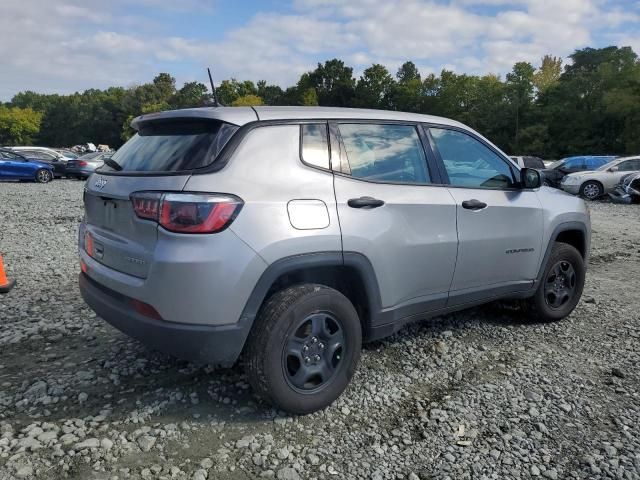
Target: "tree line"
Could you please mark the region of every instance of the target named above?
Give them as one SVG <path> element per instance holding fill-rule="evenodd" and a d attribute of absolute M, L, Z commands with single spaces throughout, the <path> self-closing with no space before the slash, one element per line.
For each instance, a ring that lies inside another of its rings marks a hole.
<path fill-rule="evenodd" d="M 267 82 L 231 79 L 222 81 L 216 90 L 219 101 L 225 105 L 312 105 L 385 109 L 439 115 L 460 121 L 479 131 L 509 153 L 555 158 L 572 154 L 640 154 L 640 61 L 631 48 L 612 46 L 598 49 L 588 48 L 575 51 L 565 66 L 559 57 L 545 56 L 537 69 L 527 62 L 517 62 L 504 79 L 495 74 L 471 75 L 444 70 L 439 74 L 422 75 L 414 63 L 407 60 L 394 75 L 383 65 L 373 64 L 356 79 L 351 68 L 339 59 L 328 60 L 312 71 L 303 74 L 296 84 L 285 89 Z M 0 104 L 0 145 L 30 144 L 66 146 L 89 142 L 119 146 L 133 134 L 129 124 L 136 115 L 163 110 L 201 106 L 211 101 L 209 90 L 202 82 L 188 82 L 178 89 L 174 78 L 169 73 L 159 73 L 152 82 L 127 88 L 113 87 L 104 90 L 92 89 L 69 95 L 44 94 L 28 91 L 18 93 L 8 103 Z"/>

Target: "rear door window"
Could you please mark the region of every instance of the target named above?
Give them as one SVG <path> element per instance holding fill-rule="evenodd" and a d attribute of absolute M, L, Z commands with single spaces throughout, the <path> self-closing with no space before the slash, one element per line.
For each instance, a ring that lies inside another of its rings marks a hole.
<path fill-rule="evenodd" d="M 338 128 L 341 136 L 352 177 L 364 179 L 371 181 L 395 183 L 431 183 L 431 178 L 428 171 L 425 151 L 415 126 L 411 125 L 383 124 L 340 124 Z"/>
<path fill-rule="evenodd" d="M 145 125 L 110 158 L 121 166 L 123 172 L 174 172 L 190 170 L 206 167 L 212 164 L 226 143 L 237 130 L 237 126 L 217 121 L 181 121 L 173 122 L 152 123 Z M 106 164 L 102 169 L 109 171 L 114 170 Z"/>

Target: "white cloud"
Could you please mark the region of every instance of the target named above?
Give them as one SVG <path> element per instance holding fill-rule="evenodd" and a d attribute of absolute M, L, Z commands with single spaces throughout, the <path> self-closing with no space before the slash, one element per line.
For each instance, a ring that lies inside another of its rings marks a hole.
<path fill-rule="evenodd" d="M 134 4 L 186 19 L 191 15 L 215 15 L 217 2 L 210 0 L 186 0 L 179 2 L 168 0 L 115 0 L 109 3 L 98 0 L 30 0 L 2 0 L 0 15 L 2 73 L 0 77 L 0 99 L 8 99 L 17 92 L 25 89 L 65 93 L 81 89 L 137 83 L 150 80 L 159 71 L 169 71 L 182 80 L 197 78 L 204 80 L 204 66 L 213 66 L 216 78 L 263 79 L 286 86 L 293 84 L 302 72 L 312 69 L 317 62 L 336 57 L 343 59 L 358 73 L 372 63 L 383 63 L 393 72 L 405 60 L 413 60 L 426 73 L 446 67 L 471 73 L 506 73 L 517 60 L 536 62 L 546 53 L 565 56 L 575 49 L 605 41 L 639 47 L 640 13 L 637 5 L 623 6 L 608 0 L 442 0 L 291 0 L 293 9 L 290 13 L 258 12 L 242 25 L 227 31 L 221 39 L 209 40 L 190 36 L 188 27 L 179 35 L 165 35 L 166 26 L 156 15 L 152 19 L 128 14 Z"/>

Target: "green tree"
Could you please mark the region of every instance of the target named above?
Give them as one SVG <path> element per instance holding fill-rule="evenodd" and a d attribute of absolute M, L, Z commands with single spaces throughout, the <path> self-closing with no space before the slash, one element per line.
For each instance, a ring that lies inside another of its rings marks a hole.
<path fill-rule="evenodd" d="M 527 113 L 532 103 L 533 99 L 534 86 L 533 81 L 535 70 L 531 64 L 527 62 L 517 62 L 514 66 L 511 72 L 507 74 L 506 80 L 507 82 L 507 93 L 512 107 L 514 122 L 514 134 L 512 148 L 513 152 L 518 153 L 520 147 L 519 140 L 519 136 L 522 119 Z"/>
<path fill-rule="evenodd" d="M 557 84 L 562 73 L 562 58 L 549 55 L 545 55 L 542 59 L 540 68 L 533 74 L 533 84 L 538 92 L 543 93 L 553 86 Z"/>
<path fill-rule="evenodd" d="M 637 56 L 630 47 L 608 47 L 600 49 L 586 48 L 575 52 L 570 56 L 572 63 L 567 65 L 557 84 L 540 97 L 540 104 L 549 132 L 549 153 L 554 156 L 583 153 L 609 153 L 616 154 L 633 153 L 637 134 L 633 112 L 640 110 L 640 93 L 637 88 L 640 73 Z"/>
<path fill-rule="evenodd" d="M 184 108 L 191 108 L 205 105 L 211 98 L 209 91 L 207 86 L 199 82 L 187 82 L 173 95 L 169 102 L 170 106 L 177 109 Z"/>
<path fill-rule="evenodd" d="M 246 81 L 240 82 L 234 78 L 227 80 L 223 80 L 217 89 L 218 99 L 224 105 L 232 105 L 234 101 L 240 97 L 243 97 L 249 95 L 258 95 L 258 90 L 252 81 Z"/>
<path fill-rule="evenodd" d="M 399 68 L 396 74 L 396 78 L 399 84 L 407 84 L 414 81 L 421 81 L 421 76 L 415 64 L 411 61 L 407 61 Z"/>
<path fill-rule="evenodd" d="M 307 88 L 311 87 L 315 88 L 318 96 L 319 104 L 325 106 L 332 106 L 345 107 L 350 106 L 354 95 L 356 81 L 353 77 L 353 68 L 345 66 L 343 61 L 335 59 L 324 62 L 324 65 L 319 63 L 316 69 L 308 74 L 305 83 L 309 82 Z M 299 90 L 306 91 L 306 88 Z"/>
<path fill-rule="evenodd" d="M 231 106 L 256 106 L 263 105 L 263 101 L 261 97 L 252 94 L 248 94 L 237 98 L 232 102 Z"/>
<path fill-rule="evenodd" d="M 0 105 L 0 144 L 9 145 L 28 145 L 33 143 L 33 139 L 38 132 L 40 127 L 42 116 L 42 112 L 37 112 L 30 108 L 8 107 Z"/>
<path fill-rule="evenodd" d="M 305 106 L 318 106 L 318 96 L 315 88 L 307 88 L 302 94 L 301 104 Z"/>
<path fill-rule="evenodd" d="M 353 102 L 354 106 L 370 108 L 387 109 L 391 108 L 391 96 L 395 81 L 384 65 L 375 64 L 365 70 L 357 83 Z"/>
<path fill-rule="evenodd" d="M 266 105 L 280 105 L 283 99 L 284 92 L 283 92 L 282 88 L 276 85 L 268 85 L 265 80 L 261 80 L 257 82 L 257 95 L 262 98 Z"/>

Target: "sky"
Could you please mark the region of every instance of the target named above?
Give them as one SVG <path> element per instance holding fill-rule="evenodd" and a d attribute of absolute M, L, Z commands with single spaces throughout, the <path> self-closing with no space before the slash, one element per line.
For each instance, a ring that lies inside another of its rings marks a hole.
<path fill-rule="evenodd" d="M 460 73 L 505 75 L 516 61 L 528 61 L 538 66 L 542 55 L 551 54 L 565 58 L 580 47 L 631 46 L 640 54 L 640 0 L 179 0 L 0 0 L 0 101 L 8 101 L 18 91 L 31 90 L 44 93 L 65 93 L 112 86 L 130 86 L 150 81 L 158 72 L 167 72 L 176 77 L 179 86 L 187 81 L 207 82 L 206 67 L 211 67 L 218 82 L 226 78 L 265 80 L 285 87 L 294 84 L 302 73 L 313 70 L 318 62 L 338 57 L 353 67 L 356 76 L 373 63 L 381 63 L 394 72 L 406 59 L 415 62 L 423 74 L 440 72 L 444 68 Z"/>

